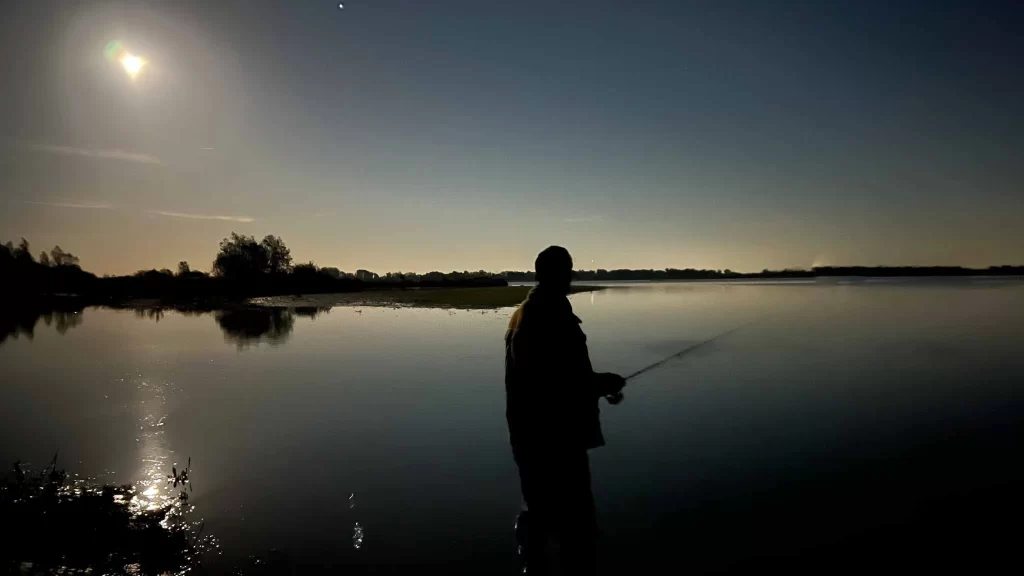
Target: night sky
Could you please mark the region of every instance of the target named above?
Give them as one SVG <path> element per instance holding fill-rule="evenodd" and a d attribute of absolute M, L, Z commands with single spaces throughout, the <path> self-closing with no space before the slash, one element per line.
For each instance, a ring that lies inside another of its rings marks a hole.
<path fill-rule="evenodd" d="M 1024 2 L 862 1 L 628 1 L 352 0 L 344 4 L 315 0 L 226 2 L 198 1 L 97 2 L 20 0 L 4 2 L 0 18 L 3 88 L 0 92 L 0 242 L 27 237 L 35 252 L 59 244 L 95 273 L 126 273 L 185 261 L 207 270 L 220 240 L 231 232 L 282 235 L 296 259 L 348 270 L 401 271 L 531 269 L 534 255 L 550 243 L 567 246 L 581 268 L 696 267 L 741 270 L 832 265 L 1024 264 Z M 103 51 L 112 39 L 147 62 L 134 79 Z"/>

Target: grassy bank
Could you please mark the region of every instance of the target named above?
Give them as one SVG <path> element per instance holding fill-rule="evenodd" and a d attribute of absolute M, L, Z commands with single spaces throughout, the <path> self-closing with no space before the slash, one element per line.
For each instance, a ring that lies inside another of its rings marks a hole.
<path fill-rule="evenodd" d="M 421 289 L 368 291 L 355 293 L 303 295 L 304 296 L 280 296 L 251 299 L 252 304 L 277 307 L 386 306 L 473 309 L 489 309 L 516 306 L 525 299 L 531 286 L 504 286 L 498 287 L 451 288 L 425 288 Z M 572 286 L 572 293 L 584 292 L 604 289 L 600 286 Z"/>

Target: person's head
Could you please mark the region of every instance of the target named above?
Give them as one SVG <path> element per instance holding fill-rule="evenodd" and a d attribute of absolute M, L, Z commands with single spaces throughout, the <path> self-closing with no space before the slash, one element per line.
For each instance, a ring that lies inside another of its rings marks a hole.
<path fill-rule="evenodd" d="M 573 262 L 570 254 L 565 248 L 558 246 L 551 246 L 540 252 L 535 261 L 535 276 L 539 286 L 567 293 L 572 279 Z"/>

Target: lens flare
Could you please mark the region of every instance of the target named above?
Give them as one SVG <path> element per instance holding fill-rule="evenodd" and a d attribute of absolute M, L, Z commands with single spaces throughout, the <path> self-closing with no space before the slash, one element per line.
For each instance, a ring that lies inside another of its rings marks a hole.
<path fill-rule="evenodd" d="M 109 41 L 104 48 L 104 54 L 108 60 L 112 60 L 116 59 L 119 55 L 123 53 L 124 51 L 123 47 L 119 41 L 115 40 Z"/>
<path fill-rule="evenodd" d="M 121 63 L 129 76 L 133 79 L 137 76 L 145 65 L 145 61 L 137 56 L 130 54 L 125 54 L 121 59 Z"/>
<path fill-rule="evenodd" d="M 120 63 L 130 78 L 134 80 L 147 64 L 146 60 L 129 52 L 120 41 L 112 40 L 104 47 L 104 55 L 110 61 Z"/>

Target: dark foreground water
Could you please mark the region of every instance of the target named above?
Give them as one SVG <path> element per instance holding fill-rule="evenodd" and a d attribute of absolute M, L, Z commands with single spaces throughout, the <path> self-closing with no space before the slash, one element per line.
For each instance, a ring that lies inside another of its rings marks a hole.
<path fill-rule="evenodd" d="M 731 284 L 685 283 L 623 285 L 571 298 L 588 336 L 595 369 L 627 373 L 733 327 L 744 328 L 629 383 L 623 405 L 602 408 L 607 447 L 591 452 L 595 495 L 603 532 L 601 566 L 609 575 L 637 570 L 700 573 L 760 571 L 777 568 L 800 573 L 943 569 L 993 572 L 1019 566 L 1021 455 L 1024 421 L 1024 284 L 1014 280 L 958 279 L 840 283 Z M 171 495 L 163 479 L 191 456 L 195 513 L 221 541 L 224 555 L 206 562 L 215 572 L 278 549 L 296 570 L 417 571 L 423 566 L 448 566 L 448 573 L 513 574 L 517 566 L 512 523 L 519 504 L 517 475 L 505 440 L 502 337 L 509 311 L 461 311 L 343 307 L 322 311 L 308 309 L 190 314 L 87 309 L 78 314 L 58 314 L 35 321 L 33 338 L 7 324 L 0 354 L 0 462 L 29 461 L 41 468 L 59 447 L 62 468 L 107 483 L 136 483 L 141 499 Z"/>

